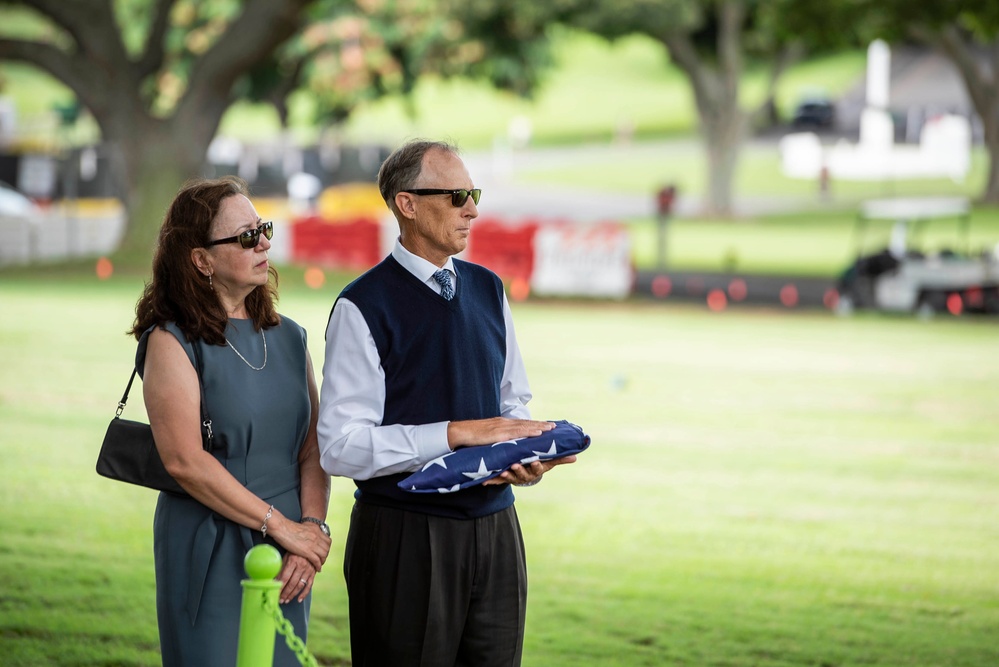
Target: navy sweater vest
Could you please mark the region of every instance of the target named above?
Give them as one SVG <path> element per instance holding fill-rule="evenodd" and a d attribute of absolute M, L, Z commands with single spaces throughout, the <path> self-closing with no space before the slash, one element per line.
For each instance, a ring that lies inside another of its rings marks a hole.
<path fill-rule="evenodd" d="M 420 424 L 500 417 L 500 387 L 506 356 L 506 332 L 503 314 L 503 285 L 497 276 L 483 267 L 459 260 L 452 260 L 458 277 L 454 298 L 449 302 L 406 270 L 391 255 L 345 288 L 340 295 L 357 305 L 373 337 L 384 370 L 386 398 L 382 424 Z M 406 493 L 396 486 L 406 473 L 357 481 L 356 498 L 363 502 L 448 517 L 471 518 L 486 516 L 511 506 L 514 496 L 508 485 L 474 487 L 456 492 L 437 495 Z"/>

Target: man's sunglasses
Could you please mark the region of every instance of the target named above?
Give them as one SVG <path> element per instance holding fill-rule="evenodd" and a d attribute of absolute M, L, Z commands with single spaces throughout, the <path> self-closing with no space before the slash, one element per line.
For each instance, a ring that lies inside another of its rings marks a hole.
<path fill-rule="evenodd" d="M 245 249 L 255 248 L 259 243 L 260 237 L 262 233 L 268 240 L 273 237 L 273 222 L 265 222 L 256 228 L 245 231 L 238 235 L 209 242 L 207 246 L 212 246 L 237 242 Z"/>
<path fill-rule="evenodd" d="M 464 206 L 470 195 L 476 206 L 479 202 L 481 194 L 481 189 L 469 189 L 421 189 L 403 190 L 402 192 L 419 195 L 451 195 L 451 202 L 454 207 L 460 207 Z"/>

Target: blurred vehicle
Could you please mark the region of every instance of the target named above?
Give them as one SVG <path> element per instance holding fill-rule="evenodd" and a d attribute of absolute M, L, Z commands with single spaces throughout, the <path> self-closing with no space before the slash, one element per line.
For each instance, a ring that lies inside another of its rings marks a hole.
<path fill-rule="evenodd" d="M 20 217 L 26 217 L 37 213 L 37 208 L 33 201 L 15 189 L 3 182 L 0 182 L 0 215 Z"/>
<path fill-rule="evenodd" d="M 795 108 L 792 118 L 792 125 L 799 129 L 831 129 L 835 122 L 835 105 L 831 100 L 825 97 L 806 97 L 799 102 Z"/>
<path fill-rule="evenodd" d="M 837 282 L 838 297 L 837 312 L 847 314 L 858 308 L 913 313 L 926 317 L 945 312 L 999 314 L 999 247 L 971 253 L 967 239 L 970 223 L 969 208 L 966 198 L 911 198 L 866 201 L 857 221 L 858 252 L 856 260 L 842 273 Z M 951 239 L 954 244 L 932 251 L 920 249 L 914 239 L 920 235 L 929 221 L 948 217 L 957 218 L 965 240 Z M 892 221 L 892 234 L 887 246 L 875 252 L 862 252 L 864 231 L 869 221 L 877 219 Z"/>

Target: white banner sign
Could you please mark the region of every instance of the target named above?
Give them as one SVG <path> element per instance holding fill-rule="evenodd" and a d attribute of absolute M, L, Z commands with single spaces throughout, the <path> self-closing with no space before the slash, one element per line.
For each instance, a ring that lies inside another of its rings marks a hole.
<path fill-rule="evenodd" d="M 543 224 L 538 228 L 534 241 L 534 264 L 531 282 L 531 291 L 541 296 L 588 296 L 608 298 L 625 298 L 632 292 L 634 279 L 629 238 L 625 229 L 615 222 L 590 225 L 562 223 L 558 224 Z"/>

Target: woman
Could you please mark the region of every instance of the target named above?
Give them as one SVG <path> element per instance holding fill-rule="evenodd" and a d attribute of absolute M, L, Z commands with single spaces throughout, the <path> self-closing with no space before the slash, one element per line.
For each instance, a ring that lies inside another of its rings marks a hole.
<path fill-rule="evenodd" d="M 281 611 L 305 640 L 313 581 L 329 553 L 331 542 L 325 522 L 330 479 L 320 466 L 316 429 L 318 394 L 303 328 L 275 311 L 277 274 L 267 261 L 273 226 L 260 220 L 240 179 L 230 178 L 193 181 L 181 189 L 166 213 L 153 263 L 152 277 L 138 303 L 132 334 L 139 340 L 136 363 L 143 380 L 144 399 L 156 444 L 166 469 L 191 496 L 160 493 L 154 517 L 154 546 L 158 618 L 163 666 L 235 665 L 246 550 L 264 541 L 276 545 L 283 552 Z M 199 380 L 195 363 L 195 346 L 201 352 L 204 395 L 216 442 L 210 453 L 202 448 Z M 284 642 L 277 642 L 274 665 L 299 665 Z"/>

